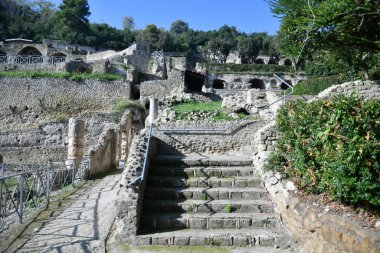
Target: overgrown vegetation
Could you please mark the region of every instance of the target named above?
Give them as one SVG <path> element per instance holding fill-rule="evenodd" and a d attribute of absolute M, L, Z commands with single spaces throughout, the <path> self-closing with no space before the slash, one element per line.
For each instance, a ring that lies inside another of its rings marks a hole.
<path fill-rule="evenodd" d="M 127 109 L 135 110 L 141 113 L 143 113 L 145 112 L 145 108 L 140 104 L 137 102 L 129 100 L 122 98 L 118 98 L 112 108 L 112 118 L 115 123 L 118 123 L 123 112 Z"/>
<path fill-rule="evenodd" d="M 246 72 L 260 73 L 264 72 L 265 73 L 269 73 L 273 74 L 273 72 L 290 73 L 294 72 L 291 66 L 283 66 L 272 64 L 222 64 L 210 63 L 206 63 L 206 66 L 209 71 L 222 72 L 231 72 L 235 73 Z"/>
<path fill-rule="evenodd" d="M 300 101 L 291 101 L 278 112 L 277 122 L 278 130 L 281 134 L 276 146 L 276 151 L 272 153 L 267 166 L 276 169 L 291 179 L 303 191 L 316 194 L 327 193 L 331 199 L 354 205 L 365 207 L 380 207 L 380 100 L 362 101 L 355 97 L 346 97 L 340 96 L 329 100 L 316 101 L 311 103 L 307 103 Z"/>
<path fill-rule="evenodd" d="M 222 107 L 221 108 L 222 103 L 221 101 L 205 102 L 199 102 L 190 101 L 186 102 L 182 102 L 178 104 L 174 105 L 174 109 L 177 120 L 190 120 L 190 114 L 193 113 L 205 114 L 208 120 L 213 122 L 224 121 L 233 121 L 234 119 L 226 113 Z M 237 116 L 242 119 L 245 115 L 241 113 Z"/>
<path fill-rule="evenodd" d="M 97 79 L 103 81 L 112 81 L 122 79 L 123 77 L 113 74 L 101 74 L 81 73 L 59 72 L 55 72 L 39 71 L 35 70 L 37 71 L 0 71 L 0 77 L 10 77 L 33 78 L 62 78 L 74 81 L 81 81 L 84 79 Z"/>
<path fill-rule="evenodd" d="M 304 80 L 294 86 L 294 91 L 293 95 L 317 95 L 321 92 L 329 87 L 334 85 L 343 83 L 344 82 L 349 81 L 348 79 L 343 77 L 344 76 L 326 76 L 328 77 L 309 78 L 311 79 Z"/>

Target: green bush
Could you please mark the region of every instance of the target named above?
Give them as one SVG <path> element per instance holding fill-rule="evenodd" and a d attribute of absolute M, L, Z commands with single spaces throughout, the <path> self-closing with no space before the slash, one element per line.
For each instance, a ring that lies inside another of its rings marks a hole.
<path fill-rule="evenodd" d="M 307 103 L 300 101 L 292 101 L 287 104 L 279 111 L 277 121 L 280 137 L 276 146 L 276 151 L 272 153 L 267 166 L 273 167 L 293 180 L 299 188 L 311 193 L 326 193 L 333 199 L 350 204 L 376 207 L 380 207 L 380 100 L 362 101 L 355 97 L 346 97 L 340 96 L 329 100 L 316 101 L 311 103 Z"/>
<path fill-rule="evenodd" d="M 323 77 L 313 78 L 302 81 L 296 85 L 294 87 L 294 91 L 293 95 L 317 95 L 322 91 L 333 85 L 339 84 L 350 80 L 347 79 L 340 76 L 329 76 L 327 77 Z"/>
<path fill-rule="evenodd" d="M 260 73 L 263 72 L 267 73 L 280 72 L 284 72 L 289 73 L 294 72 L 291 66 L 282 66 L 274 64 L 223 64 L 207 63 L 206 66 L 209 71 L 222 72 L 227 72 L 225 73 L 231 72 L 235 73 L 248 72 Z"/>

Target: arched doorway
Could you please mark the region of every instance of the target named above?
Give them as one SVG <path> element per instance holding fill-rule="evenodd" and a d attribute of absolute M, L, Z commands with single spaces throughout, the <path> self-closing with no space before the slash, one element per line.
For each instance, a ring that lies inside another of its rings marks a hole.
<path fill-rule="evenodd" d="M 52 54 L 49 59 L 49 63 L 53 64 L 66 62 L 66 59 L 67 55 L 63 53 L 59 52 Z"/>
<path fill-rule="evenodd" d="M 189 71 L 185 71 L 185 86 L 187 91 L 190 92 L 201 92 L 205 80 L 205 76 L 202 75 L 194 72 Z"/>
<path fill-rule="evenodd" d="M 213 87 L 215 89 L 224 89 L 224 85 L 225 81 L 219 79 L 215 79 L 213 82 L 212 88 Z"/>
<path fill-rule="evenodd" d="M 43 62 L 43 58 L 41 53 L 37 48 L 30 46 L 28 46 L 19 51 L 19 52 L 17 55 L 16 62 L 20 64 L 32 64 L 41 63 Z"/>
<path fill-rule="evenodd" d="M 254 78 L 255 79 L 251 79 L 248 83 L 252 84 L 251 85 L 251 88 L 254 89 L 265 89 L 265 85 L 263 80 L 262 79 Z"/>
<path fill-rule="evenodd" d="M 282 90 L 286 90 L 290 87 L 286 84 L 290 84 L 288 85 L 293 86 L 292 82 L 289 80 L 285 80 L 286 83 L 282 82 L 280 87 Z"/>

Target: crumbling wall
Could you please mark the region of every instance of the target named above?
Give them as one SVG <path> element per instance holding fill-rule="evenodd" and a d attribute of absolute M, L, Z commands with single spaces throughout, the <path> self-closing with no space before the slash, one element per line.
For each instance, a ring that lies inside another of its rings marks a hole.
<path fill-rule="evenodd" d="M 355 94 L 360 98 L 366 100 L 380 97 L 380 81 L 362 81 L 358 80 L 360 81 L 348 82 L 330 87 L 323 91 L 319 94 L 318 95 L 316 99 L 330 98 L 331 97 L 342 94 L 346 96 L 353 94 Z"/>

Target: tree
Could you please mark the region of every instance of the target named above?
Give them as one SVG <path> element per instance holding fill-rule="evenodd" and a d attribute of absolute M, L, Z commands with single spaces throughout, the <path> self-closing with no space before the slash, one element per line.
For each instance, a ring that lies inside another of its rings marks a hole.
<path fill-rule="evenodd" d="M 133 17 L 128 16 L 124 16 L 123 19 L 123 29 L 126 30 L 133 30 L 135 26 L 134 20 Z"/>
<path fill-rule="evenodd" d="M 81 43 L 85 41 L 85 38 L 89 31 L 89 22 L 88 18 L 90 14 L 89 7 L 87 0 L 64 0 L 60 6 L 56 16 L 58 22 L 60 26 L 59 33 L 60 37 L 68 42 Z"/>
<path fill-rule="evenodd" d="M 169 32 L 174 35 L 178 35 L 187 32 L 189 29 L 189 24 L 181 20 L 178 20 L 174 22 L 171 25 Z"/>
<path fill-rule="evenodd" d="M 313 57 L 313 53 L 324 50 L 330 54 L 334 54 L 335 56 L 351 63 L 351 65 L 357 72 L 362 71 L 367 78 L 367 72 L 370 66 L 368 65 L 380 50 L 380 0 L 374 0 L 369 1 L 361 0 L 310 0 L 306 1 L 292 0 L 266 0 L 269 4 L 273 13 L 281 19 L 280 38 L 280 49 L 285 55 L 294 59 L 297 65 L 301 63 L 304 59 L 311 60 L 309 56 Z"/>
<path fill-rule="evenodd" d="M 243 63 L 254 63 L 254 62 L 258 55 L 260 51 L 262 42 L 260 39 L 251 37 L 245 37 L 241 39 L 240 40 L 238 44 L 238 51 Z"/>

